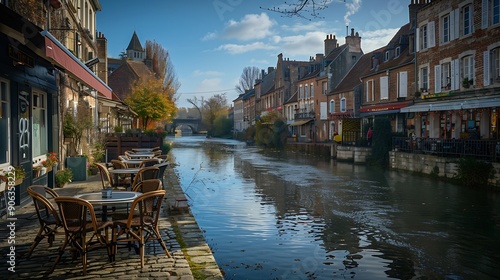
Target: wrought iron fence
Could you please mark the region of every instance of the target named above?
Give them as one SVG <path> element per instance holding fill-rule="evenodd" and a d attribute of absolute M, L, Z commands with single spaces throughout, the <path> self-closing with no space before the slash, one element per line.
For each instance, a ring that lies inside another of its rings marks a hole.
<path fill-rule="evenodd" d="M 392 142 L 392 146 L 393 150 L 411 153 L 418 153 L 431 154 L 440 156 L 459 157 L 464 157 L 468 156 L 490 161 L 495 161 L 500 160 L 500 141 L 494 140 L 453 139 L 427 138 L 399 137 L 393 137 Z"/>

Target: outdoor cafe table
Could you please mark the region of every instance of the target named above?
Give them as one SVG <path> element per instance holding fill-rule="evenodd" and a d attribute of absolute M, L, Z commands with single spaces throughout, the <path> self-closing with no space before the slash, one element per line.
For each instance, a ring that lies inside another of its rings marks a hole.
<path fill-rule="evenodd" d="M 138 159 L 142 158 L 144 159 L 148 158 L 152 158 L 156 155 L 154 153 L 150 152 L 136 152 L 138 153 L 134 153 L 128 154 L 128 158 L 129 157 L 132 159 Z"/>
<path fill-rule="evenodd" d="M 104 197 L 101 191 L 97 192 L 87 193 L 77 195 L 74 197 L 87 200 L 89 202 L 93 205 L 102 205 L 102 221 L 107 221 L 107 206 L 109 205 L 126 204 L 131 203 L 141 194 L 140 192 L 122 191 L 112 191 L 111 196 L 109 197 Z"/>
<path fill-rule="evenodd" d="M 132 150 L 136 152 L 142 153 L 146 153 L 153 152 L 153 148 L 133 148 Z"/>
<path fill-rule="evenodd" d="M 131 166 L 137 166 L 143 161 L 145 160 L 143 159 L 128 159 L 124 160 L 120 160 L 124 163 L 128 165 L 127 166 L 133 165 Z M 160 162 L 160 159 L 158 159 L 158 162 Z"/>
<path fill-rule="evenodd" d="M 109 173 L 112 174 L 116 175 L 123 174 L 129 174 L 131 177 L 131 181 L 132 183 L 135 176 L 139 171 L 142 168 L 122 168 L 120 169 L 113 169 L 109 170 Z"/>

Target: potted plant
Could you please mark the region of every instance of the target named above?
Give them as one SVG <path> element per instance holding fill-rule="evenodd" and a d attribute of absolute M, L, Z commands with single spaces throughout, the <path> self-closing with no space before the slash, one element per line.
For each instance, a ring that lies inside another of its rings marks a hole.
<path fill-rule="evenodd" d="M 469 88 L 472 84 L 473 86 L 473 79 L 468 79 L 470 78 L 465 77 L 462 82 L 463 89 L 464 88 Z"/>
<path fill-rule="evenodd" d="M 53 167 L 57 166 L 59 162 L 59 160 L 57 157 L 57 153 L 53 152 L 49 152 L 46 156 L 46 160 L 45 160 L 41 162 L 42 166 L 46 168 L 48 173 L 49 172 L 52 171 Z"/>
<path fill-rule="evenodd" d="M 24 170 L 21 166 L 15 166 L 12 168 L 9 169 L 11 170 L 3 171 L 0 175 L 0 182 L 4 182 L 7 184 L 10 182 L 14 181 L 15 186 L 16 185 L 20 185 L 25 177 L 26 174 Z"/>
<path fill-rule="evenodd" d="M 65 169 L 63 169 L 56 172 L 55 176 L 55 180 L 56 186 L 60 188 L 64 187 L 67 183 L 71 182 L 73 178 L 73 174 L 71 169 L 67 168 Z"/>

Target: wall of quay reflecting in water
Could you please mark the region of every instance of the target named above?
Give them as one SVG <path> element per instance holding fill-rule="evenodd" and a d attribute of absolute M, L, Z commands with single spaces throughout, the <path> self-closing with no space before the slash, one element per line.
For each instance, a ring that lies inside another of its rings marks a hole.
<path fill-rule="evenodd" d="M 264 150 L 231 140 L 208 139 L 201 137 L 167 138 L 174 143 L 170 156 L 190 204 L 191 209 L 226 279 L 471 279 L 496 279 L 500 273 L 500 201 L 498 193 L 467 188 L 430 178 L 399 172 L 317 158 L 299 154 Z"/>

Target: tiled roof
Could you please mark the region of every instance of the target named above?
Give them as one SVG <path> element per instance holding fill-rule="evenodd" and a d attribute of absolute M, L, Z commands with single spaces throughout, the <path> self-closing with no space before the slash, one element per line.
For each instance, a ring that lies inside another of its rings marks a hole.
<path fill-rule="evenodd" d="M 144 49 L 141 44 L 135 31 L 134 31 L 133 35 L 129 44 L 126 50 L 144 51 Z"/>
<path fill-rule="evenodd" d="M 271 92 L 275 89 L 275 85 L 276 69 L 272 69 L 274 70 L 272 71 L 263 77 L 262 81 L 261 90 L 261 96 L 262 96 Z"/>
<path fill-rule="evenodd" d="M 359 78 L 364 75 L 368 74 L 371 67 L 371 58 L 374 53 L 378 52 L 384 48 L 380 48 L 369 53 L 362 55 L 357 62 L 351 69 L 348 73 L 342 80 L 337 87 L 329 92 L 334 94 L 348 91 L 352 90 L 361 83 Z"/>
<path fill-rule="evenodd" d="M 141 77 L 147 77 L 152 74 L 148 67 L 142 62 L 127 60 L 118 67 L 118 68 L 109 75 L 108 80 L 108 85 L 112 88 L 114 93 L 122 100 L 130 94 L 132 85 L 134 81 Z"/>

